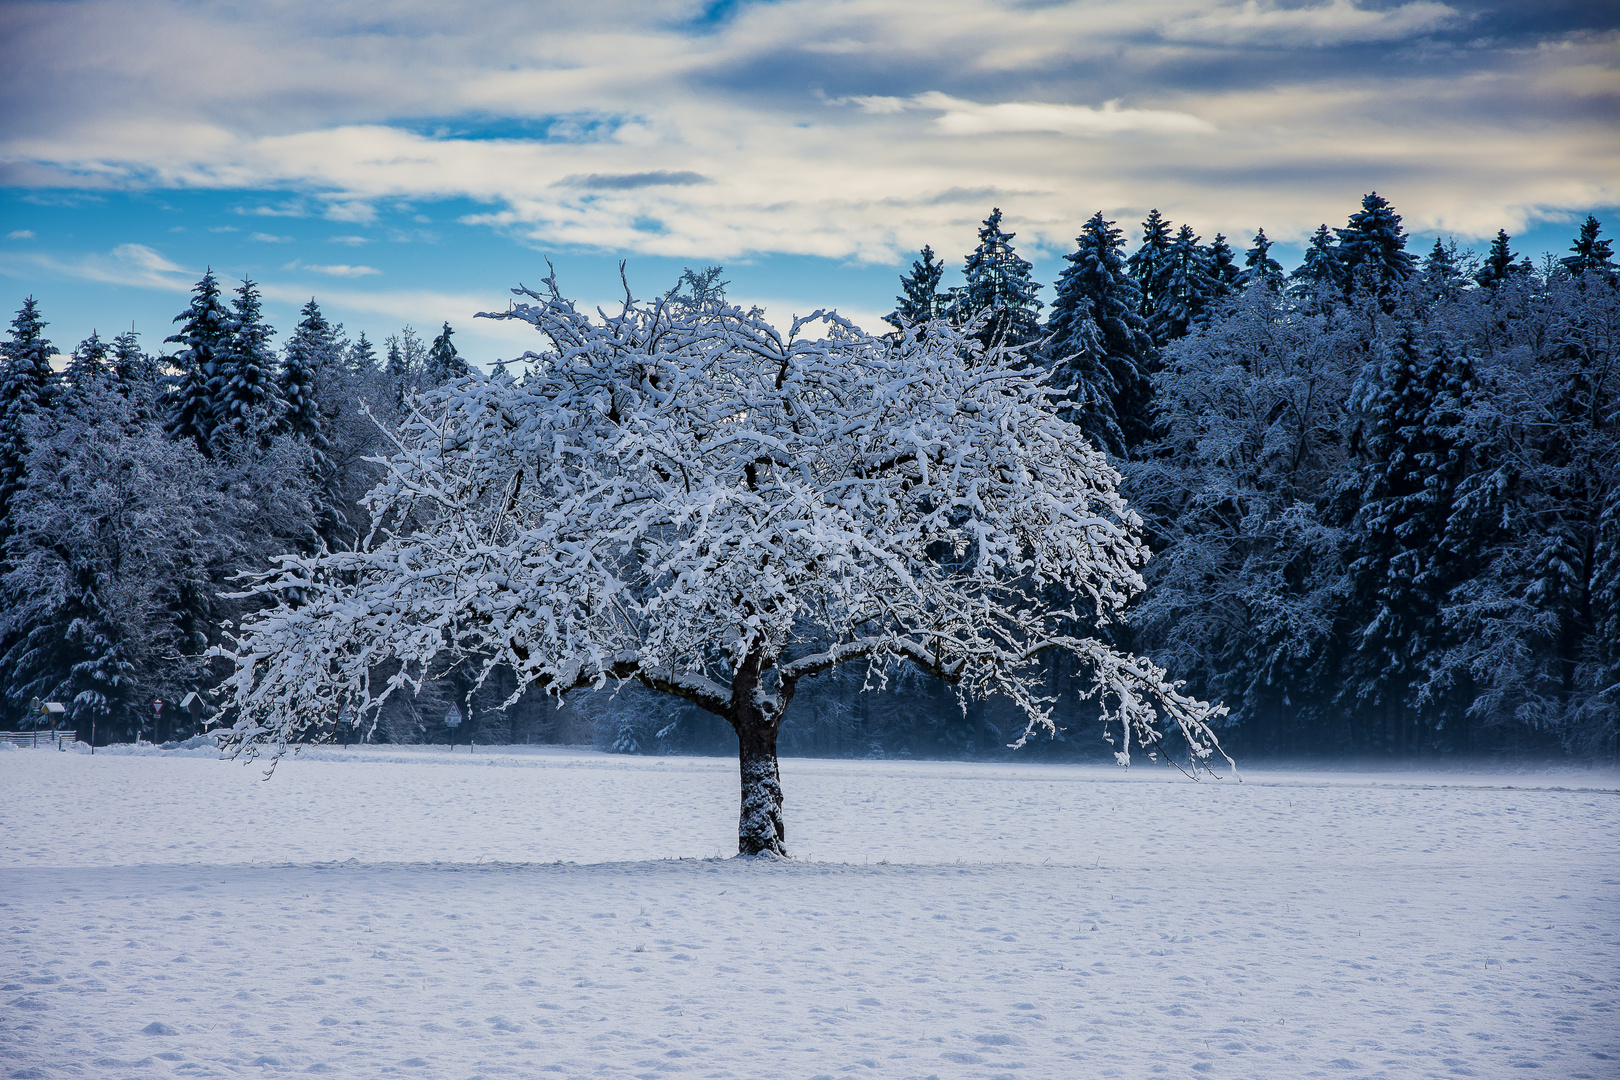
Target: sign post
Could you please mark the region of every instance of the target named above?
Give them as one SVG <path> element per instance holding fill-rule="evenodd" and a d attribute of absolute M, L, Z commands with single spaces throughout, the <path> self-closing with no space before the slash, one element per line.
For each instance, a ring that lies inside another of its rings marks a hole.
<path fill-rule="evenodd" d="M 450 745 L 453 752 L 456 729 L 462 724 L 462 715 L 457 705 L 452 703 L 445 716 L 445 723 L 450 733 Z"/>

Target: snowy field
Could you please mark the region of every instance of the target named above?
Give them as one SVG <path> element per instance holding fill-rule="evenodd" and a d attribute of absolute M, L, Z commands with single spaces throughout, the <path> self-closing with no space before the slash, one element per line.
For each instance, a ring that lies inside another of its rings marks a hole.
<path fill-rule="evenodd" d="M 209 753 L 0 751 L 0 1073 L 18 1078 L 211 1076 L 468 1077 L 1271 1077 L 1620 1076 L 1620 777 L 1611 772 L 1363 774 L 1246 769 L 1244 783 L 1192 783 L 1163 769 L 791 760 L 783 762 L 790 864 L 715 859 L 735 849 L 736 764 L 718 759 L 624 758 L 577 751 L 366 748 L 309 752 L 261 783 L 262 767 L 214 761 Z"/>

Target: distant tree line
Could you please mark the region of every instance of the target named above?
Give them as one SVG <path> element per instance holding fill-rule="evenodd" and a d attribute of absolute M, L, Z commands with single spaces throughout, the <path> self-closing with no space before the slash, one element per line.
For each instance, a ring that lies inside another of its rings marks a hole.
<path fill-rule="evenodd" d="M 1262 229 L 1241 258 L 1219 234 L 1211 245 L 1152 211 L 1128 257 L 1121 232 L 1098 212 L 1082 227 L 1043 325 L 1028 268 L 993 212 L 965 264 L 966 287 L 944 292 L 931 247 L 902 279 L 896 327 L 927 317 L 966 318 L 979 303 L 1004 305 L 990 327 L 1047 368 L 1079 431 L 1119 460 L 1127 493 L 1147 524 L 1156 550 L 1126 643 L 1183 676 L 1196 693 L 1229 705 L 1227 746 L 1239 753 L 1343 753 L 1405 756 L 1509 750 L 1615 754 L 1620 691 L 1620 429 L 1617 276 L 1611 245 L 1589 216 L 1565 257 L 1532 264 L 1501 230 L 1483 256 L 1438 241 L 1422 259 L 1410 254 L 1399 214 L 1374 192 L 1340 229 L 1318 228 L 1298 269 L 1285 275 Z"/>
<path fill-rule="evenodd" d="M 984 221 L 957 288 L 943 288 L 944 262 L 927 246 L 903 277 L 891 323 L 897 336 L 937 318 L 968 326 L 1045 368 L 1077 435 L 1108 452 L 1157 552 L 1119 645 L 1154 657 L 1198 694 L 1230 707 L 1223 739 L 1235 754 L 1428 756 L 1504 752 L 1616 755 L 1620 705 L 1620 406 L 1616 391 L 1620 277 L 1598 221 L 1587 218 L 1567 256 L 1532 264 L 1501 231 L 1483 255 L 1441 241 L 1417 258 L 1390 203 L 1371 193 L 1341 229 L 1318 228 L 1299 267 L 1285 273 L 1262 229 L 1244 252 L 1149 213 L 1135 249 L 1099 211 L 1082 225 L 1047 308 L 997 209 Z M 13 320 L 0 381 L 0 696 L 19 723 L 32 697 L 69 702 L 71 723 L 122 738 L 180 735 L 151 705 L 211 686 L 206 652 L 246 613 L 238 582 L 284 554 L 351 545 L 372 525 L 365 498 L 412 394 L 469 375 L 447 324 L 431 343 L 406 328 L 377 348 L 328 322 L 313 299 L 278 353 L 251 280 L 225 298 L 211 273 L 199 282 L 164 355 L 147 355 L 132 334 L 81 342 L 60 374 L 33 300 Z M 454 665 L 390 704 L 370 739 L 447 742 L 450 705 L 467 713 L 458 741 L 588 741 L 623 752 L 734 751 L 735 737 L 718 719 L 633 688 L 496 709 L 511 689 L 491 679 L 478 692 Z M 864 693 L 858 672 L 826 677 L 801 693 L 780 736 L 783 753 L 946 756 L 1000 755 L 1023 721 L 995 702 L 962 708 L 947 690 L 903 676 L 883 694 Z M 1053 667 L 1049 690 L 1080 731 L 1020 751 L 1061 758 L 1100 754 L 1077 683 Z M 665 302 L 697 304 L 725 295 L 719 267 L 687 272 Z"/>

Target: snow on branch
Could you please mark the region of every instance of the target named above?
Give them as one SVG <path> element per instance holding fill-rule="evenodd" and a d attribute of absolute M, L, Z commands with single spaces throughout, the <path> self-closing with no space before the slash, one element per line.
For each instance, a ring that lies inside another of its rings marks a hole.
<path fill-rule="evenodd" d="M 522 379 L 475 374 L 417 398 L 370 500 L 372 534 L 357 550 L 289 557 L 249 588 L 266 606 L 240 627 L 229 649 L 227 743 L 239 753 L 277 752 L 349 705 L 355 717 L 456 663 L 483 678 L 503 665 L 517 674 L 517 692 L 536 685 L 552 693 L 632 678 L 736 721 L 735 682 L 746 665 L 750 692 L 779 718 L 800 679 L 847 661 L 915 663 L 971 696 L 1004 693 L 1026 712 L 1027 735 L 1056 727 L 1036 669 L 1039 653 L 1062 650 L 1092 672 L 1106 718 L 1130 741 L 1156 753 L 1166 720 L 1185 737 L 1195 767 L 1220 751 L 1208 724 L 1221 710 L 1183 696 L 1158 668 L 1072 632 L 1120 618 L 1148 556 L 1138 518 L 1117 492 L 1118 473 L 1057 414 L 1038 374 L 943 323 L 913 328 L 896 339 L 874 338 L 827 312 L 795 320 L 787 333 L 722 300 L 691 308 L 626 300 L 618 314 L 582 315 L 548 277 L 545 290 L 515 289 L 522 301 L 485 317 L 529 321 L 545 338 Z"/>

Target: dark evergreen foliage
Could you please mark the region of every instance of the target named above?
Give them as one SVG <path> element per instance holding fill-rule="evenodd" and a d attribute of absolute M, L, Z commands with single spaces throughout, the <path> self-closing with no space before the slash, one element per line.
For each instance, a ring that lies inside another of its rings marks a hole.
<path fill-rule="evenodd" d="M 1386 310 L 1393 310 L 1394 297 L 1414 272 L 1415 258 L 1405 250 L 1407 238 L 1401 225 L 1401 218 L 1387 201 L 1373 192 L 1363 197 L 1361 210 L 1350 216 L 1347 228 L 1336 230 L 1340 280 L 1347 288 L 1376 296 L 1385 304 Z"/>
<path fill-rule="evenodd" d="M 276 388 L 276 360 L 269 342 L 276 331 L 264 320 L 258 284 L 245 277 L 233 298 L 227 351 L 219 367 L 219 389 L 214 401 L 215 425 L 211 438 L 216 447 L 222 440 L 235 439 L 251 443 L 265 440 L 279 423 L 279 414 L 284 407 Z"/>
<path fill-rule="evenodd" d="M 182 324 L 179 332 L 166 338 L 166 343 L 178 343 L 182 348 L 170 359 L 179 372 L 167 404 L 166 429 L 173 439 L 191 439 L 205 455 L 212 453 L 213 433 L 219 422 L 218 397 L 220 393 L 223 368 L 229 357 L 232 315 L 222 301 L 217 281 L 209 269 L 194 288 L 191 301 L 186 311 L 175 317 L 174 322 Z"/>
<path fill-rule="evenodd" d="M 920 253 L 920 258 L 912 263 L 910 274 L 901 276 L 901 295 L 896 298 L 897 308 L 884 319 L 897 328 L 928 322 L 944 316 L 948 305 L 948 295 L 940 291 L 940 284 L 944 270 L 944 263 L 936 258 L 931 246 L 925 246 Z"/>
<path fill-rule="evenodd" d="M 1168 255 L 1172 242 L 1171 224 L 1154 207 L 1142 224 L 1143 233 L 1141 243 L 1127 261 L 1128 272 L 1137 285 L 1140 295 L 1139 313 L 1151 324 L 1159 298 L 1156 285 L 1162 264 Z"/>
<path fill-rule="evenodd" d="M 1189 226 L 1183 225 L 1157 267 L 1151 283 L 1155 296 L 1152 315 L 1147 321 L 1150 334 L 1156 344 L 1161 346 L 1184 335 L 1212 301 L 1219 286 L 1211 274 L 1209 255 Z"/>
<path fill-rule="evenodd" d="M 445 322 L 440 333 L 434 340 L 428 352 L 425 376 L 428 386 L 439 386 L 471 374 L 471 368 L 459 355 L 452 340 L 453 331 L 449 323 Z M 699 299 L 687 301 L 693 303 L 709 303 L 710 296 L 706 292 Z M 724 283 L 720 283 L 719 290 L 714 296 L 723 297 Z M 711 288 L 713 283 L 701 283 Z"/>
<path fill-rule="evenodd" d="M 1139 291 L 1129 275 L 1121 251 L 1124 236 L 1098 211 L 1084 224 L 1056 287 L 1056 295 L 1046 329 L 1045 360 L 1054 367 L 1054 385 L 1065 392 L 1069 416 L 1093 445 L 1119 456 L 1151 434 L 1148 371 L 1154 348 L 1139 310 Z"/>
<path fill-rule="evenodd" d="M 1483 287 L 1496 288 L 1515 277 L 1526 273 L 1529 268 L 1522 266 L 1516 262 L 1517 257 L 1510 247 L 1510 236 L 1503 230 L 1499 230 L 1489 249 L 1483 265 L 1475 277 L 1476 282 Z"/>
<path fill-rule="evenodd" d="M 1302 263 L 1289 276 L 1290 290 L 1297 296 L 1320 296 L 1327 292 L 1341 291 L 1343 287 L 1343 269 L 1336 242 L 1328 227 L 1324 222 L 1309 241 Z"/>
<path fill-rule="evenodd" d="M 962 323 L 988 313 L 981 334 L 983 341 L 1019 346 L 1032 342 L 1039 336 L 1039 312 L 1043 305 L 1037 298 L 1039 286 L 1032 278 L 1032 264 L 1018 256 L 1012 242 L 1016 234 L 1001 229 L 1002 211 L 995 207 L 979 229 L 977 247 L 965 258 L 964 271 L 965 283 L 958 298 L 954 317 Z"/>
<path fill-rule="evenodd" d="M 1280 288 L 1285 279 L 1283 269 L 1280 263 L 1269 254 L 1273 244 L 1262 228 L 1257 231 L 1252 244 L 1245 255 L 1245 268 L 1242 272 L 1239 283 L 1245 286 L 1253 284 L 1263 284 L 1271 288 Z"/>
<path fill-rule="evenodd" d="M 1579 278 L 1589 273 L 1595 273 L 1612 284 L 1617 279 L 1611 240 L 1600 238 L 1601 226 L 1594 216 L 1588 215 L 1570 249 L 1573 254 L 1560 260 L 1560 265 L 1574 277 Z"/>

